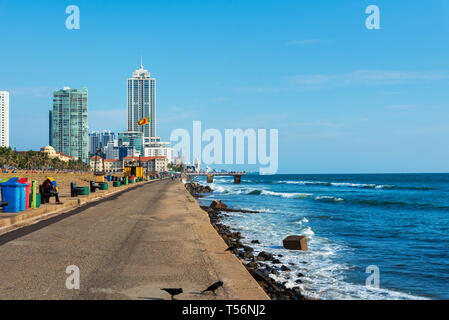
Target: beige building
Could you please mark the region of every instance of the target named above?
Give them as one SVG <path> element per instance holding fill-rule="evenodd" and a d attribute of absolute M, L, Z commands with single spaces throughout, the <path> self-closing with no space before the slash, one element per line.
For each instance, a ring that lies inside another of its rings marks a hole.
<path fill-rule="evenodd" d="M 40 149 L 40 152 L 45 153 L 49 156 L 50 160 L 51 159 L 57 158 L 62 161 L 67 162 L 71 160 L 73 161 L 77 161 L 79 159 L 76 157 L 74 157 L 66 155 L 60 152 L 56 152 L 54 148 L 51 146 L 45 146 Z"/>
<path fill-rule="evenodd" d="M 140 160 L 141 161 L 146 173 L 157 173 L 167 171 L 167 168 L 169 161 L 166 157 L 140 157 L 142 158 L 136 157 L 126 157 L 122 160 L 124 161 L 124 165 L 137 162 Z"/>

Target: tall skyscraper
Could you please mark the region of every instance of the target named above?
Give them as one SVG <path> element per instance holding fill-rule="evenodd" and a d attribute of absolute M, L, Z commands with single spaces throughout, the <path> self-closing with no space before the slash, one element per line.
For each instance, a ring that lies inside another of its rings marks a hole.
<path fill-rule="evenodd" d="M 52 146 L 53 144 L 53 111 L 51 110 L 49 110 L 49 145 Z"/>
<path fill-rule="evenodd" d="M 122 132 L 118 133 L 118 146 L 127 146 L 132 147 L 142 155 L 143 155 L 143 133 L 138 131 L 134 132 L 129 131 L 127 132 Z"/>
<path fill-rule="evenodd" d="M 71 89 L 66 86 L 64 89 L 54 92 L 53 101 L 52 124 L 52 145 L 57 152 L 61 152 L 67 155 L 76 157 L 87 163 L 88 159 L 88 88 Z"/>
<path fill-rule="evenodd" d="M 9 147 L 9 92 L 4 91 L 0 91 L 0 147 Z"/>
<path fill-rule="evenodd" d="M 143 69 L 142 62 L 140 68 L 132 74 L 132 78 L 128 78 L 127 85 L 128 132 L 142 132 L 145 139 L 146 140 L 152 137 L 156 136 L 156 79 L 151 77 L 149 72 Z M 137 122 L 142 119 L 147 117 L 150 116 L 151 123 L 138 127 Z"/>
<path fill-rule="evenodd" d="M 101 135 L 101 140 L 100 145 L 102 146 L 99 146 L 103 148 L 107 147 L 108 143 L 112 141 L 113 143 L 115 136 L 115 135 L 112 131 L 104 130 Z"/>
<path fill-rule="evenodd" d="M 97 151 L 97 149 L 101 148 L 100 133 L 98 132 L 92 132 L 88 134 L 89 138 L 88 139 L 88 148 L 89 156 L 94 156 Z"/>

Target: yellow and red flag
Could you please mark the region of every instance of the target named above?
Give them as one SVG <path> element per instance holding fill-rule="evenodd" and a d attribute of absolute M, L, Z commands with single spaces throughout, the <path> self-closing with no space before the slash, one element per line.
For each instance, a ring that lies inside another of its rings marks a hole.
<path fill-rule="evenodd" d="M 151 123 L 150 122 L 150 116 L 149 116 L 145 118 L 140 120 L 140 121 L 137 122 L 137 125 L 140 126 L 147 124 Z"/>

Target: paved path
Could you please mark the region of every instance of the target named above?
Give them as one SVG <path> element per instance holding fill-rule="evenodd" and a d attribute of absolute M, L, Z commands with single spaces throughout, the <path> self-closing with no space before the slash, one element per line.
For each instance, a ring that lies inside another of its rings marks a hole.
<path fill-rule="evenodd" d="M 234 255 L 224 252 L 226 245 L 210 224 L 206 213 L 202 211 L 180 182 L 165 180 L 140 186 L 98 202 L 90 204 L 53 218 L 0 236 L 0 299 L 169 299 L 169 295 L 159 289 L 163 287 L 182 287 L 185 291 L 177 299 L 269 299 Z M 77 265 L 80 271 L 80 290 L 68 290 L 65 285 L 68 276 L 65 272 L 68 265 Z M 224 281 L 224 289 L 218 289 L 216 297 L 209 293 L 204 295 L 198 293 L 217 280 Z"/>

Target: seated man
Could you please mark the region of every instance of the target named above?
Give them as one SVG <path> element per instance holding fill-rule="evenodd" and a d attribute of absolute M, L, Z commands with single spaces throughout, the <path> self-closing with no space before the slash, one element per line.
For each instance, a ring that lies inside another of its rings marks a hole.
<path fill-rule="evenodd" d="M 47 177 L 42 186 L 43 188 L 44 193 L 50 194 L 50 196 L 55 196 L 56 204 L 62 204 L 62 202 L 60 202 L 59 197 L 58 189 L 56 181 L 52 178 L 51 177 Z"/>

